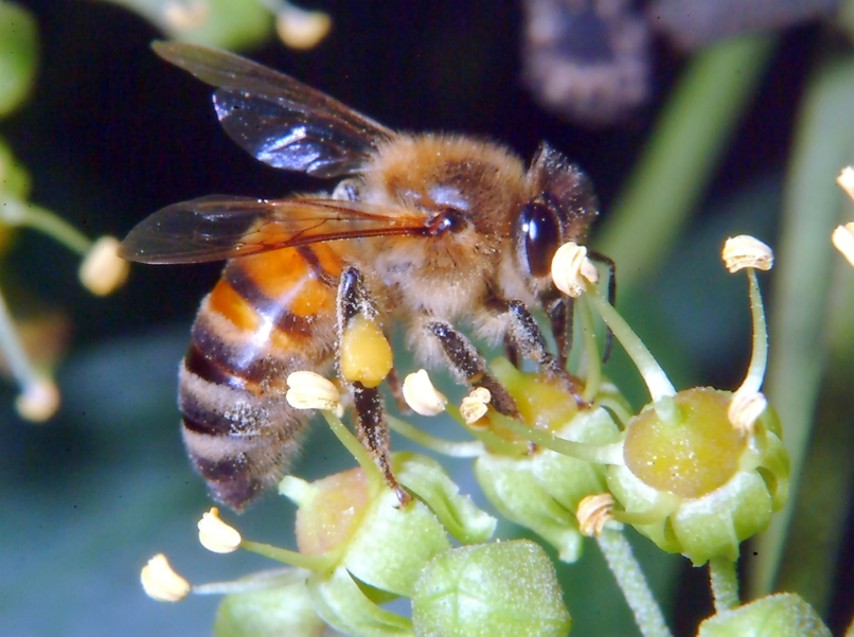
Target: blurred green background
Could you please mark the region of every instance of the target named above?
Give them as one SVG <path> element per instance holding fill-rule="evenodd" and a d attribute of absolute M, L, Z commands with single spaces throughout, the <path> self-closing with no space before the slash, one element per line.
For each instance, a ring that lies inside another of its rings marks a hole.
<path fill-rule="evenodd" d="M 272 16 L 255 2 L 211 3 L 223 26 L 196 33 L 200 40 L 241 49 L 253 58 L 320 88 L 392 128 L 459 131 L 502 140 L 528 158 L 544 138 L 582 165 L 598 187 L 603 219 L 590 242 L 617 262 L 619 307 L 668 370 L 675 385 L 738 386 L 749 358 L 750 329 L 745 280 L 725 274 L 717 255 L 726 236 L 752 232 L 777 250 L 778 268 L 762 280 L 771 319 L 770 397 L 781 413 L 797 466 L 807 459 L 799 500 L 791 505 L 791 532 L 782 525 L 745 549 L 742 565 L 763 588 L 779 570 L 776 587 L 801 592 L 840 632 L 852 613 L 851 485 L 854 418 L 851 401 L 853 271 L 830 247 L 829 234 L 835 223 L 854 220 L 854 207 L 833 182 L 841 167 L 854 161 L 854 73 L 847 5 L 819 17 L 692 53 L 680 52 L 660 32 L 651 34 L 649 100 L 612 125 L 589 127 L 562 118 L 536 100 L 522 81 L 524 39 L 522 3 L 477 1 L 462 3 L 317 2 L 333 18 L 332 32 L 315 50 L 290 51 L 272 36 Z M 198 302 L 215 281 L 220 266 L 134 267 L 125 288 L 102 300 L 91 296 L 76 283 L 77 257 L 41 234 L 1 229 L 0 286 L 20 326 L 38 342 L 64 344 L 54 371 L 64 399 L 59 415 L 43 426 L 24 422 L 14 413 L 15 386 L 7 381 L 0 393 L 0 635 L 209 635 L 216 599 L 197 597 L 171 607 L 143 596 L 137 571 L 153 553 L 165 551 L 176 568 L 195 583 L 232 577 L 270 564 L 250 555 L 212 556 L 196 544 L 195 522 L 209 501 L 182 453 L 175 402 L 177 367 Z M 18 2 L 30 11 L 37 33 L 38 68 L 28 100 L 0 121 L 0 136 L 32 179 L 29 200 L 56 212 L 90 236 L 123 235 L 144 216 L 171 202 L 216 192 L 271 198 L 325 185 L 262 165 L 236 147 L 221 131 L 209 102 L 210 89 L 156 58 L 148 45 L 165 34 L 141 15 L 159 2 Z M 592 545 L 579 565 L 561 569 L 578 634 L 623 634 L 632 624 Z M 703 571 L 638 545 L 678 634 L 686 634 L 711 609 Z M 290 545 L 291 508 L 270 496 L 240 519 L 240 530 L 254 539 Z M 318 425 L 295 472 L 318 477 L 350 464 L 333 439 Z M 618 350 L 607 369 L 641 406 L 644 390 Z M 456 477 L 479 499 L 464 463 L 453 463 Z M 0 47 L 19 46 L 20 21 Z"/>

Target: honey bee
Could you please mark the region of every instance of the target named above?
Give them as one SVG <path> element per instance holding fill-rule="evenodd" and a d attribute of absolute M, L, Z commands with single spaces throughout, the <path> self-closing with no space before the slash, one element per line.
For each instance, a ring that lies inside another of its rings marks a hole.
<path fill-rule="evenodd" d="M 492 344 L 504 343 L 515 361 L 522 354 L 578 395 L 576 380 L 565 371 L 570 302 L 554 288 L 549 264 L 557 248 L 569 240 L 582 243 L 597 212 L 596 196 L 587 177 L 556 150 L 543 143 L 528 167 L 504 146 L 462 135 L 397 133 L 288 76 L 229 53 L 190 44 L 154 43 L 156 54 L 216 88 L 212 102 L 226 134 L 264 164 L 325 179 L 341 178 L 330 192 L 272 200 L 214 195 L 174 204 L 155 213 L 133 229 L 121 245 L 125 259 L 152 264 L 194 263 L 227 259 L 221 279 L 203 300 L 192 328 L 191 343 L 179 371 L 179 406 L 183 416 L 183 437 L 189 455 L 216 500 L 239 510 L 282 476 L 297 448 L 307 418 L 285 401 L 286 377 L 294 370 L 327 371 L 335 366 L 342 335 L 356 317 L 371 321 L 385 333 L 400 324 L 416 360 L 427 366 L 447 366 L 461 383 L 489 389 L 495 410 L 518 416 L 514 400 L 489 372 L 483 359 L 461 328 Z M 378 388 L 341 378 L 353 398 L 356 432 L 402 501 L 408 500 L 390 468 L 388 429 Z M 545 311 L 558 351 L 552 355 L 531 310 Z"/>

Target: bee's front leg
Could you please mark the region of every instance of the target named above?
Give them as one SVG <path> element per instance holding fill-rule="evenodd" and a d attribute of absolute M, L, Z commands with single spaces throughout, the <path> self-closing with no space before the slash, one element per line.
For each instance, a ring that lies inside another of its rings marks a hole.
<path fill-rule="evenodd" d="M 446 322 L 434 321 L 426 324 L 427 331 L 438 339 L 447 360 L 451 368 L 460 379 L 471 386 L 487 388 L 490 392 L 492 405 L 501 413 L 512 417 L 519 418 L 516 403 L 504 387 L 487 371 L 485 361 L 468 339 Z"/>
<path fill-rule="evenodd" d="M 383 402 L 377 388 L 383 377 L 369 381 L 365 378 L 355 379 L 342 364 L 342 344 L 347 341 L 347 332 L 351 330 L 365 329 L 365 321 L 375 329 L 375 334 L 381 334 L 377 310 L 365 287 L 359 270 L 353 267 L 348 267 L 342 273 L 339 283 L 337 299 L 338 347 L 338 369 L 342 380 L 352 392 L 356 416 L 355 428 L 358 439 L 370 453 L 383 475 L 387 484 L 396 494 L 401 505 L 406 505 L 412 498 L 400 485 L 393 474 L 390 459 L 390 437 Z"/>
<path fill-rule="evenodd" d="M 567 372 L 561 363 L 559 358 L 547 351 L 545 339 L 539 326 L 522 301 L 508 301 L 507 306 L 507 311 L 510 318 L 509 336 L 524 356 L 533 360 L 551 377 L 560 379 L 565 382 L 575 401 L 581 406 L 587 404 L 581 395 L 582 387 L 579 380 Z"/>

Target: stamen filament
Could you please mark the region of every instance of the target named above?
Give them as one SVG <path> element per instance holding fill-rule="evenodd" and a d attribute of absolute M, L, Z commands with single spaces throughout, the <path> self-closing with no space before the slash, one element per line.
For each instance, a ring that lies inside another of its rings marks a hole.
<path fill-rule="evenodd" d="M 22 388 L 26 387 L 37 382 L 39 376 L 31 364 L 27 356 L 22 343 L 10 315 L 1 291 L 0 293 L 0 348 L 12 375 Z"/>
<path fill-rule="evenodd" d="M 592 403 L 600 388 L 602 376 L 602 363 L 596 338 L 595 330 L 590 307 L 587 301 L 587 295 L 583 295 L 574 301 L 576 310 L 580 319 L 583 342 L 583 351 L 586 358 L 587 373 L 584 388 L 582 392 L 582 398 L 586 401 Z"/>
<path fill-rule="evenodd" d="M 476 458 L 484 452 L 484 446 L 482 442 L 476 441 L 457 442 L 438 437 L 428 433 L 416 427 L 405 421 L 392 416 L 387 416 L 388 423 L 391 429 L 422 446 L 443 455 L 459 458 Z"/>
<path fill-rule="evenodd" d="M 592 286 L 588 286 L 588 292 L 586 296 L 589 302 L 596 310 L 614 335 L 619 341 L 641 374 L 649 390 L 653 403 L 657 403 L 661 397 L 674 396 L 676 392 L 663 370 L 641 340 L 613 307 Z"/>
<path fill-rule="evenodd" d="M 573 458 L 596 464 L 615 465 L 623 465 L 623 443 L 595 444 L 570 441 L 559 437 L 553 433 L 533 428 L 519 421 L 496 413 L 495 423 L 511 431 L 514 435 L 530 441 L 539 446 Z"/>
<path fill-rule="evenodd" d="M 304 555 L 298 552 L 273 546 L 268 544 L 244 540 L 241 544 L 241 548 L 268 558 L 307 570 L 317 572 L 322 572 L 331 568 L 336 561 L 327 556 Z"/>
<path fill-rule="evenodd" d="M 364 472 L 366 478 L 371 486 L 375 488 L 380 485 L 384 484 L 383 476 L 370 454 L 357 438 L 348 430 L 339 417 L 329 410 L 322 410 L 323 415 L 335 435 L 357 462 Z"/>
<path fill-rule="evenodd" d="M 54 213 L 44 208 L 15 199 L 4 199 L 0 208 L 0 221 L 12 226 L 29 227 L 42 232 L 81 256 L 85 256 L 91 248 L 93 242 L 70 224 Z"/>
<path fill-rule="evenodd" d="M 751 358 L 745 379 L 737 392 L 755 393 L 759 391 L 762 385 L 766 371 L 768 348 L 767 324 L 756 272 L 753 268 L 749 268 L 747 272 L 749 284 L 749 291 L 750 307 L 753 324 L 753 345 Z"/>

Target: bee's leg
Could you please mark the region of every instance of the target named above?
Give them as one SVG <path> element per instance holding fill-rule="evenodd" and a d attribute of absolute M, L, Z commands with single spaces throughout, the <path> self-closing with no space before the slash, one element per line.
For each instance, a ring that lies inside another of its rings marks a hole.
<path fill-rule="evenodd" d="M 343 382 L 350 387 L 353 396 L 356 418 L 355 428 L 358 439 L 370 453 L 383 475 L 387 484 L 396 494 L 401 505 L 406 505 L 412 497 L 399 485 L 392 471 L 390 459 L 390 437 L 383 404 L 377 387 L 367 387 L 359 381 L 352 382 L 342 377 Z M 373 322 L 377 321 L 378 313 L 365 288 L 359 270 L 353 267 L 348 267 L 342 273 L 339 284 L 337 302 L 337 314 L 339 337 L 339 348 L 346 330 L 351 328 L 354 318 L 361 317 Z"/>
<path fill-rule="evenodd" d="M 504 387 L 487 371 L 485 361 L 466 337 L 447 323 L 435 321 L 426 324 L 427 331 L 437 338 L 441 344 L 444 353 L 453 371 L 467 384 L 488 389 L 491 395 L 491 403 L 499 413 L 518 418 L 518 412 L 515 402 Z"/>
<path fill-rule="evenodd" d="M 558 364 L 561 369 L 566 369 L 571 343 L 573 327 L 573 303 L 570 297 L 559 296 L 546 305 L 545 309 L 550 321 L 552 333 L 555 339 L 556 345 Z"/>
<path fill-rule="evenodd" d="M 557 358 L 546 349 L 545 339 L 539 326 L 522 301 L 508 301 L 507 306 L 508 314 L 510 318 L 510 336 L 524 355 L 533 360 L 548 374 L 553 377 L 564 381 L 576 402 L 580 405 L 587 405 L 581 394 L 582 387 L 579 380 L 568 373 Z"/>
<path fill-rule="evenodd" d="M 504 344 L 505 356 L 512 365 L 518 368 L 521 362 L 519 350 L 515 342 L 507 335 L 505 335 Z"/>

